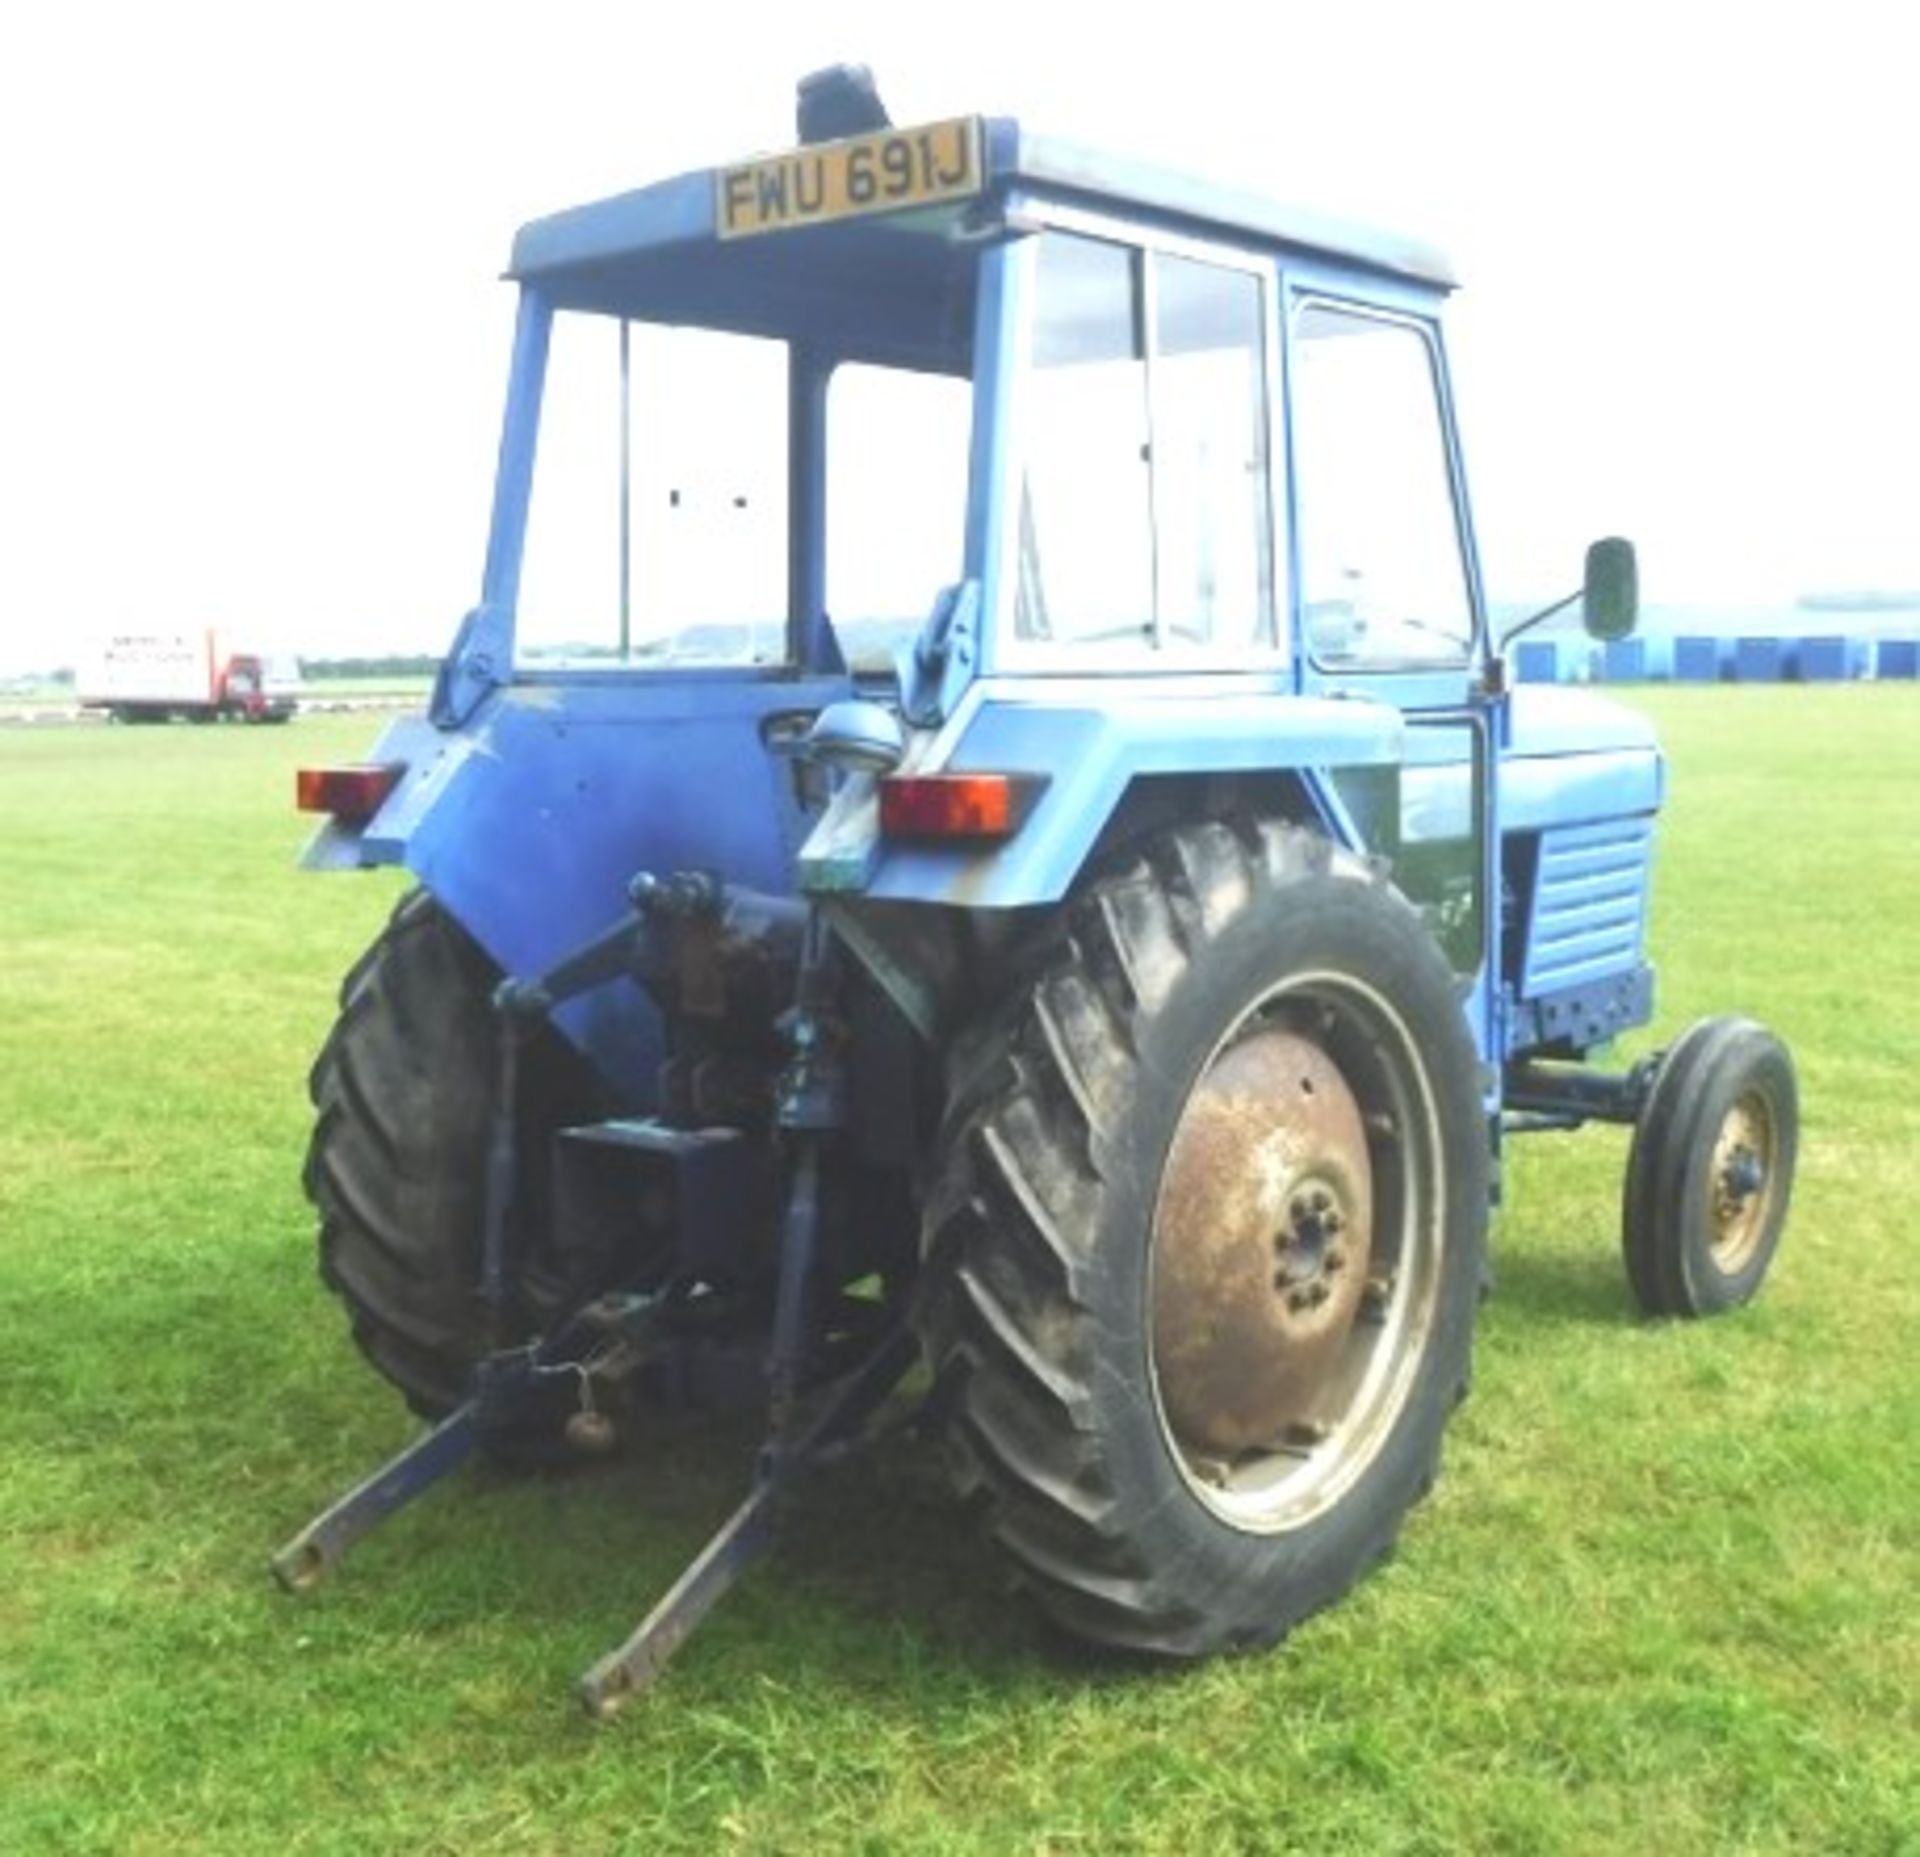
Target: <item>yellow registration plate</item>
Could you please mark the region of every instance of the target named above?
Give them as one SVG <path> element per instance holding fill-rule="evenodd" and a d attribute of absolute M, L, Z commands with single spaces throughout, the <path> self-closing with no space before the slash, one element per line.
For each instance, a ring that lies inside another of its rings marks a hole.
<path fill-rule="evenodd" d="M 720 170 L 716 175 L 716 227 L 720 238 L 734 238 L 970 197 L 984 185 L 980 119 L 962 118 L 921 127 L 886 131 L 801 149 Z"/>

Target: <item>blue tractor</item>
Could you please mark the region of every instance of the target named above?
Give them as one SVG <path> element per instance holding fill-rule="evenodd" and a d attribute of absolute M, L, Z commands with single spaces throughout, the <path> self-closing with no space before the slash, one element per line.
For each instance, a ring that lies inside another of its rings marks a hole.
<path fill-rule="evenodd" d="M 916 1372 L 960 1494 L 1042 1610 L 1088 1640 L 1178 1658 L 1272 1642 L 1377 1562 L 1436 1473 L 1445 1422 L 1462 1395 L 1506 1136 L 1604 1119 L 1633 1125 L 1622 1227 L 1631 1288 L 1650 1313 L 1694 1317 L 1745 1302 L 1769 1268 L 1789 1202 L 1798 1109 L 1788 1053 L 1756 1023 L 1719 1017 L 1620 1074 L 1588 1060 L 1653 1010 L 1644 929 L 1663 761 L 1644 720 L 1585 691 L 1511 684 L 1485 609 L 1440 318 L 1453 278 L 1436 252 L 973 117 L 896 130 L 858 71 L 804 83 L 798 146 L 534 221 L 512 247 L 519 306 L 484 581 L 421 717 L 395 723 L 365 765 L 303 772 L 316 868 L 405 866 L 419 882 L 342 986 L 339 1020 L 316 1064 L 307 1187 L 320 1215 L 320 1265 L 368 1358 L 433 1426 L 282 1550 L 282 1580 L 307 1585 L 361 1532 L 474 1451 L 601 1450 L 662 1406 L 764 1405 L 771 1429 L 745 1503 L 649 1619 L 582 1683 L 595 1714 L 639 1689 L 764 1541 L 780 1490 Z M 1578 600 L 1595 637 L 1629 633 L 1638 595 L 1629 544 L 1593 545 Z"/>

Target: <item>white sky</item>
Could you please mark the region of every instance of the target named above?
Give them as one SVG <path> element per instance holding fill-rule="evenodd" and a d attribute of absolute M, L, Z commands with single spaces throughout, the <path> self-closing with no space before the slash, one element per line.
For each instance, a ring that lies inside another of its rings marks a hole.
<path fill-rule="evenodd" d="M 70 661 L 75 639 L 115 623 L 218 624 L 315 653 L 441 647 L 477 589 L 512 310 L 499 274 L 516 224 L 543 211 L 790 140 L 794 78 L 840 57 L 871 62 L 896 122 L 983 111 L 1438 239 L 1464 276 L 1451 335 L 1483 555 L 1495 596 L 1546 597 L 1573 583 L 1585 540 L 1615 530 L 1638 537 L 1649 598 L 1741 602 L 1836 586 L 1920 586 L 1920 365 L 1911 324 L 1920 293 L 1912 27 L 1895 6 L 1339 5 L 900 4 L 674 7 L 553 0 L 536 7 L 364 0 L 71 4 L 6 8 L 0 61 L 0 671 Z"/>

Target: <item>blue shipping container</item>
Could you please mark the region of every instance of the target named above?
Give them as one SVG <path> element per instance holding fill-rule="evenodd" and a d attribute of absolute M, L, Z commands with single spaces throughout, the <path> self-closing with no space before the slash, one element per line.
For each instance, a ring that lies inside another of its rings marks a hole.
<path fill-rule="evenodd" d="M 1876 657 L 1876 674 L 1881 678 L 1913 679 L 1920 676 L 1920 639 L 1880 639 L 1878 643 Z"/>
<path fill-rule="evenodd" d="M 1696 682 L 1716 682 L 1724 674 L 1730 662 L 1726 640 L 1714 636 L 1688 635 L 1675 640 L 1674 661 L 1674 676 L 1677 681 Z"/>
<path fill-rule="evenodd" d="M 1736 678 L 1742 682 L 1778 682 L 1790 674 L 1789 657 L 1786 647 L 1787 641 L 1775 636 L 1750 636 L 1741 636 L 1736 643 L 1734 661 Z"/>
<path fill-rule="evenodd" d="M 1806 681 L 1847 681 L 1863 676 L 1867 659 L 1866 640 L 1842 635 L 1817 635 L 1802 638 L 1798 643 L 1798 674 Z"/>
<path fill-rule="evenodd" d="M 1516 676 L 1520 683 L 1553 683 L 1561 680 L 1561 657 L 1558 641 L 1550 639 L 1532 639 L 1518 642 L 1516 657 Z"/>
<path fill-rule="evenodd" d="M 1604 646 L 1601 673 L 1608 683 L 1623 683 L 1666 680 L 1674 675 L 1675 640 L 1666 634 L 1652 634 L 1610 641 Z"/>

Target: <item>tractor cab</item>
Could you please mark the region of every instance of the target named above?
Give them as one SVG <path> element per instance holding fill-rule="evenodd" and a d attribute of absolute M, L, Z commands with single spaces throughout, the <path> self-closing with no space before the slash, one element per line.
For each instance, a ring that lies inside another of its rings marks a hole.
<path fill-rule="evenodd" d="M 1479 596 L 1436 315 L 1452 278 L 1426 249 L 1251 203 L 1032 136 L 1013 122 L 971 118 L 864 135 L 687 176 L 530 225 L 516 239 L 511 270 L 523 293 L 482 617 L 440 710 L 450 721 L 479 686 L 565 671 L 718 667 L 826 671 L 883 666 L 957 587 L 977 637 L 971 667 L 983 674 L 1236 673 L 1334 691 L 1360 672 L 1397 671 L 1407 694 L 1459 700 L 1480 645 Z"/>

